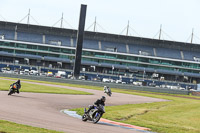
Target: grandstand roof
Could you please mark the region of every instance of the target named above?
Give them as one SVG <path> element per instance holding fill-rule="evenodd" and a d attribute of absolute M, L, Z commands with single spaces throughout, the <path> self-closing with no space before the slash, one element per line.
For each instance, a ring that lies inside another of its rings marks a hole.
<path fill-rule="evenodd" d="M 97 32 L 85 31 L 85 33 L 84 38 L 93 40 L 97 40 L 115 42 L 119 42 L 125 44 L 136 44 L 149 46 L 167 48 L 181 50 L 194 51 L 196 52 L 200 51 L 200 45 L 198 44 L 194 44 L 182 42 L 171 41 L 165 40 L 161 40 L 148 38 L 129 36 L 122 35 L 103 33 Z M 11 22 L 0 21 L 0 29 L 13 30 L 15 30 L 25 32 L 41 34 L 48 34 L 61 36 L 65 36 L 76 37 L 77 35 L 77 30 L 73 29 L 68 29 L 52 27 L 36 25 L 28 24 L 17 23 Z"/>

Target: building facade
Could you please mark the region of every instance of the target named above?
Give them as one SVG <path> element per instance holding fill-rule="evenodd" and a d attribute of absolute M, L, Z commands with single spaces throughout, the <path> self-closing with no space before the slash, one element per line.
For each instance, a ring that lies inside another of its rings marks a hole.
<path fill-rule="evenodd" d="M 81 67 L 83 71 L 87 71 L 117 75 L 133 76 L 138 77 L 161 78 L 168 80 L 196 83 L 200 83 L 200 45 L 194 44 L 170 41 L 127 36 L 86 31 L 84 37 Z M 0 62 L 7 62 L 12 63 L 27 64 L 35 66 L 40 66 L 52 68 L 56 68 L 59 67 L 65 69 L 73 69 L 77 34 L 77 30 L 49 27 L 43 26 L 22 24 L 9 22 L 4 22 L 0 21 Z"/>

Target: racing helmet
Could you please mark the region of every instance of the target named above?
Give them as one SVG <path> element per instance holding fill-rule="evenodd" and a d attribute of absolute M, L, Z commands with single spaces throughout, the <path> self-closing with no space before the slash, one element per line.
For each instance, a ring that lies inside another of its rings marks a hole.
<path fill-rule="evenodd" d="M 18 79 L 17 83 L 20 84 L 20 79 Z"/>
<path fill-rule="evenodd" d="M 103 95 L 101 99 L 104 103 L 106 101 L 106 97 L 104 96 Z"/>

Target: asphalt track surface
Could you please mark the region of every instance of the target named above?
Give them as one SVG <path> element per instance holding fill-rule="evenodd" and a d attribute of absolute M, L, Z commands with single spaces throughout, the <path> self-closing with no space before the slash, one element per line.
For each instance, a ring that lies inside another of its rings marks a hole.
<path fill-rule="evenodd" d="M 43 128 L 71 133 L 106 133 L 104 132 L 111 133 L 139 133 L 139 131 L 135 131 L 118 127 L 111 126 L 97 123 L 98 124 L 94 124 L 90 122 L 83 122 L 79 119 L 69 116 L 59 111 L 65 109 L 69 109 L 83 107 L 87 107 L 88 105 L 92 105 L 95 100 L 99 98 L 103 95 L 107 98 L 106 102 L 106 106 L 110 106 L 128 104 L 148 103 L 166 101 L 166 100 L 154 98 L 125 94 L 117 93 L 113 93 L 111 97 L 106 96 L 102 88 L 102 91 L 79 88 L 56 85 L 23 81 L 21 82 L 28 82 L 26 83 L 39 84 L 49 86 L 59 87 L 83 91 L 92 93 L 95 95 L 73 95 L 55 94 L 33 93 L 20 92 L 20 94 L 15 94 L 8 97 L 8 91 L 0 91 L 0 120 L 6 120 L 22 124 Z"/>

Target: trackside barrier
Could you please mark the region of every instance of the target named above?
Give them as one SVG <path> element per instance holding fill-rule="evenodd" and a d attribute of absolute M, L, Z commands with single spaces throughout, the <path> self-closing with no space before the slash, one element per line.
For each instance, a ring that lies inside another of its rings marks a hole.
<path fill-rule="evenodd" d="M 83 80 L 68 79 L 58 78 L 48 77 L 42 76 L 18 75 L 14 74 L 0 73 L 0 77 L 7 77 L 23 79 L 36 80 L 52 82 L 56 82 L 65 83 L 74 84 L 87 85 L 94 86 L 98 86 L 102 87 L 102 91 L 103 90 L 103 86 L 109 86 L 111 88 L 127 89 L 132 90 L 144 91 L 153 92 L 165 93 L 174 94 L 178 94 L 189 95 L 190 92 L 186 90 L 180 90 L 161 88 L 145 86 L 136 86 L 129 84 L 125 84 L 107 83 L 99 82 Z"/>
<path fill-rule="evenodd" d="M 194 96 L 200 96 L 200 91 L 191 91 L 191 94 Z"/>

